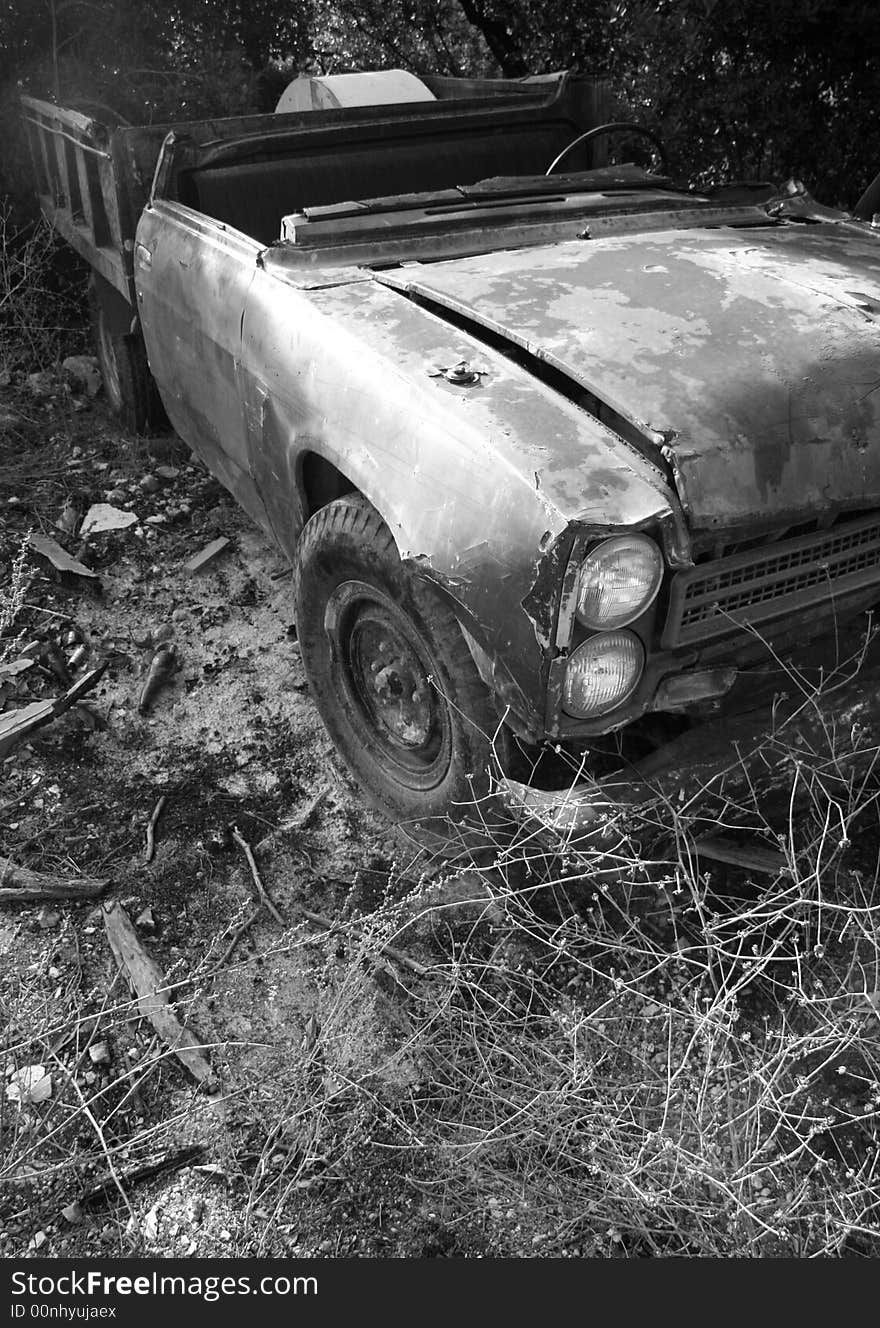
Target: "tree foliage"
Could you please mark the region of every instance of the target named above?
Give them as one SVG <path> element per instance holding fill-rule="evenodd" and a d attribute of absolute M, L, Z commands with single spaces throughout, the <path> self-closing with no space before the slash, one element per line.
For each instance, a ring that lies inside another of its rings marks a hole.
<path fill-rule="evenodd" d="M 800 176 L 827 202 L 853 202 L 880 166 L 880 125 L 873 113 L 880 91 L 880 9 L 875 0 L 583 0 L 579 5 L 567 0 L 0 0 L 0 84 L 7 109 L 0 131 L 12 126 L 14 94 L 21 82 L 37 94 L 141 123 L 271 108 L 285 82 L 299 71 L 334 73 L 352 69 L 400 66 L 420 72 L 517 76 L 569 67 L 608 75 L 627 112 L 660 130 L 680 171 L 695 184 L 727 178 Z M 15 152 L 10 148 L 2 165 L 8 178 Z"/>

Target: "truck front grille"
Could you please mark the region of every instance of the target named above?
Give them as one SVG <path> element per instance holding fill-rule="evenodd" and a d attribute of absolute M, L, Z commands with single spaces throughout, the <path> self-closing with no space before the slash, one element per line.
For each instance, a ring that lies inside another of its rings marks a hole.
<path fill-rule="evenodd" d="M 677 573 L 672 580 L 669 609 L 662 640 L 664 649 L 700 643 L 749 627 L 755 628 L 786 615 L 800 615 L 815 605 L 826 604 L 852 592 L 876 585 L 880 598 L 880 513 L 836 526 L 832 529 L 757 548 Z"/>

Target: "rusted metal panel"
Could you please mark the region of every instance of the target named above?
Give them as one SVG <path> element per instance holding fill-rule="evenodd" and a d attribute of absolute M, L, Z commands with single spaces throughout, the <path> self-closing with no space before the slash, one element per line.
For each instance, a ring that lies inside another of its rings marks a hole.
<path fill-rule="evenodd" d="M 22 107 L 37 178 L 41 206 L 48 220 L 80 255 L 127 299 L 131 298 L 125 243 L 119 217 L 116 175 L 114 171 L 108 131 L 97 121 L 73 111 L 31 98 L 23 97 Z"/>
<path fill-rule="evenodd" d="M 292 556 L 303 516 L 294 499 L 303 454 L 316 452 L 337 467 L 374 503 L 390 527 L 401 553 L 445 589 L 466 613 L 484 648 L 505 662 L 513 681 L 537 717 L 542 711 L 542 672 L 561 574 L 552 583 L 531 618 L 522 606 L 536 582 L 538 563 L 575 518 L 636 526 L 669 515 L 674 500 L 660 471 L 626 448 L 600 423 L 531 379 L 529 374 L 374 282 L 354 281 L 301 292 L 274 274 L 268 254 L 247 295 L 241 369 L 253 472 L 278 541 Z M 436 366 L 464 359 L 479 361 L 483 370 L 474 386 L 457 386 L 435 372 Z"/>
<path fill-rule="evenodd" d="M 764 230 L 674 230 L 481 256 L 420 268 L 417 264 L 382 278 L 442 304 L 534 351 L 633 422 L 659 446 L 671 446 L 683 486 L 683 498 L 695 526 L 744 524 L 769 514 L 782 518 L 838 506 L 866 506 L 880 501 L 880 244 L 830 224 L 768 227 Z"/>
<path fill-rule="evenodd" d="M 161 386 L 163 402 L 174 427 L 193 447 L 254 518 L 265 526 L 267 516 L 251 477 L 239 375 L 242 318 L 247 291 L 256 274 L 259 245 L 185 208 L 163 203 L 144 211 L 137 233 L 135 251 L 135 278 L 142 330 L 152 372 Z"/>

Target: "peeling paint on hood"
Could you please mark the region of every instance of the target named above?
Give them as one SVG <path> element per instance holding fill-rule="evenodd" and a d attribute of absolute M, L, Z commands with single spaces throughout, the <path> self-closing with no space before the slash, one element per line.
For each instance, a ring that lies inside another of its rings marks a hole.
<path fill-rule="evenodd" d="M 835 224 L 768 224 L 767 228 L 672 230 L 502 252 L 376 274 L 378 280 L 416 294 L 509 338 L 545 359 L 640 428 L 648 439 L 670 442 L 694 526 L 731 525 L 769 516 L 806 513 L 836 505 L 863 506 L 880 502 L 880 244 Z"/>

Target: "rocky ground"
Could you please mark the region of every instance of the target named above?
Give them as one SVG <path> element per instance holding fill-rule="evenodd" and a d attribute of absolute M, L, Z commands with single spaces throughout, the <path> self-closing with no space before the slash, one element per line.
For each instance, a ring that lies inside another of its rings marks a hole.
<path fill-rule="evenodd" d="M 83 1253 L 221 1254 L 249 1248 L 274 1253 L 336 1248 L 341 1236 L 269 1223 L 276 1198 L 260 1201 L 260 1177 L 289 1168 L 286 1145 L 271 1142 L 284 1123 L 284 1086 L 313 1035 L 317 990 L 328 981 L 322 927 L 303 920 L 302 908 L 334 918 L 425 867 L 416 851 L 367 810 L 336 762 L 311 701 L 298 658 L 288 569 L 222 489 L 171 435 L 146 442 L 122 434 L 84 384 L 48 373 L 0 391 L 0 556 L 8 608 L 14 563 L 24 550 L 22 604 L 0 640 L 0 694 L 7 712 L 59 694 L 100 663 L 107 670 L 84 700 L 19 744 L 1 765 L 0 850 L 13 863 L 52 877 L 110 879 L 103 900 L 6 905 L 0 912 L 0 983 L 6 1023 L 5 1096 L 0 1102 L 0 1252 L 56 1256 Z M 213 1078 L 200 1087 L 133 1005 L 105 935 L 102 903 L 121 902 L 143 948 L 171 984 L 180 1014 L 207 1048 Z M 351 1061 L 360 1062 L 388 1033 L 378 1010 L 361 1007 Z M 97 575 L 66 572 L 25 541 L 47 536 Z M 142 714 L 138 704 L 154 658 L 171 649 L 172 668 Z M 276 915 L 254 907 L 256 886 L 244 846 L 248 845 Z M 186 562 L 219 539 L 227 542 L 206 567 L 192 573 Z M 82 518 L 99 503 L 98 521 L 117 527 L 82 536 Z M 161 798 L 152 861 L 146 861 L 146 828 Z M 126 1181 L 138 1168 L 165 1164 L 164 1178 Z M 196 1150 L 185 1169 L 174 1160 L 187 1147 Z M 309 1166 L 290 1183 L 309 1188 Z"/>

